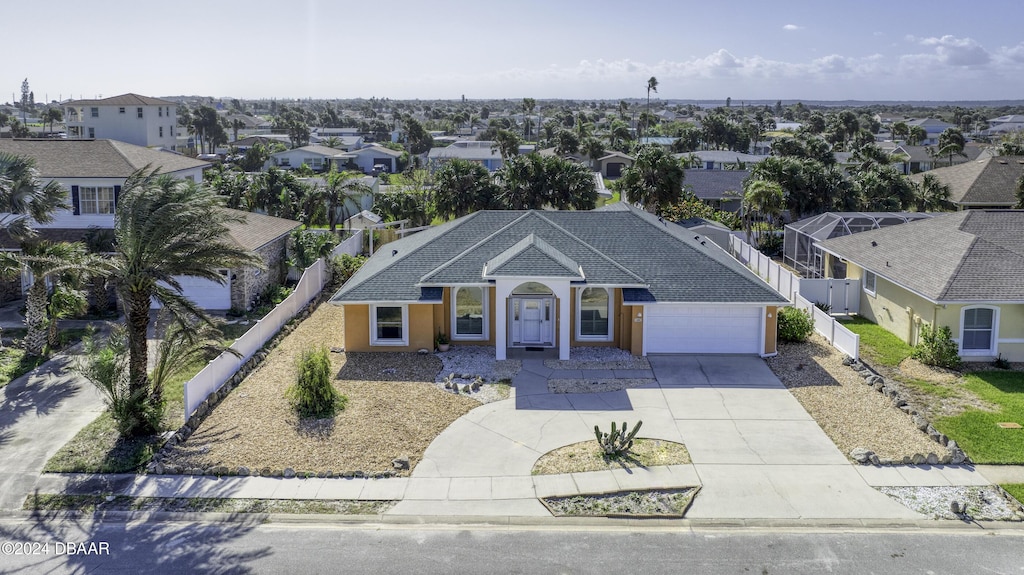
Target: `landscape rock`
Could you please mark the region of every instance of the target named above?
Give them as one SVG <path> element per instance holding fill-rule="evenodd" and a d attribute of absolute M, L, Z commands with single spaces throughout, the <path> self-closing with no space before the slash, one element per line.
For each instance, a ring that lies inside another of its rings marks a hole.
<path fill-rule="evenodd" d="M 249 468 L 244 466 L 239 466 L 236 471 L 236 474 L 240 476 L 248 476 L 252 473 L 251 472 Z"/>
<path fill-rule="evenodd" d="M 911 462 L 915 465 L 921 465 L 925 463 L 927 459 L 925 455 L 919 453 L 915 453 L 911 458 Z"/>
<path fill-rule="evenodd" d="M 865 448 L 858 447 L 854 449 L 850 452 L 850 457 L 859 463 L 863 464 L 867 463 L 870 459 L 871 455 L 874 455 L 872 451 Z"/>
<path fill-rule="evenodd" d="M 929 426 L 928 421 L 923 417 L 919 415 L 915 415 L 913 418 L 913 423 L 918 429 L 922 431 L 926 431 Z"/>
<path fill-rule="evenodd" d="M 409 469 L 410 465 L 409 457 L 398 457 L 393 460 L 392 464 L 395 469 L 402 470 Z"/>
<path fill-rule="evenodd" d="M 295 470 L 291 468 L 285 468 L 282 472 L 282 476 L 285 478 L 293 478 L 297 475 L 296 474 Z"/>
<path fill-rule="evenodd" d="M 933 452 L 929 452 L 926 457 L 926 463 L 929 465 L 938 465 L 939 461 L 938 455 Z"/>

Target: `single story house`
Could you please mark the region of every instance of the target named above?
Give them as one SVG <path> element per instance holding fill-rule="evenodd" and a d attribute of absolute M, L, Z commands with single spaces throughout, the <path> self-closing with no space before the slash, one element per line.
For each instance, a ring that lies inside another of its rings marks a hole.
<path fill-rule="evenodd" d="M 613 346 L 641 355 L 657 353 L 708 353 L 773 355 L 776 351 L 776 313 L 788 301 L 710 240 L 622 202 L 591 211 L 480 211 L 390 243 L 377 252 L 330 300 L 343 307 L 346 350 L 363 352 L 432 349 L 438 332 L 448 335 L 454 344 L 492 346 L 497 359 L 506 359 L 510 349 L 557 349 L 560 358 L 569 359 L 571 346 Z"/>
<path fill-rule="evenodd" d="M 456 158 L 480 164 L 491 172 L 497 171 L 503 164 L 503 159 L 495 141 L 457 141 L 443 148 L 432 148 L 427 155 L 427 166 L 432 173 L 441 167 L 444 163 Z M 518 149 L 518 154 L 525 154 L 535 151 L 535 146 L 531 144 L 521 144 Z"/>
<path fill-rule="evenodd" d="M 742 203 L 743 193 L 743 182 L 751 175 L 749 170 L 721 170 L 685 169 L 684 188 L 692 192 L 696 198 L 719 210 L 731 212 L 739 212 Z"/>
<path fill-rule="evenodd" d="M 713 220 L 698 217 L 694 217 L 673 222 L 688 230 L 692 233 L 704 236 L 712 241 L 726 251 L 730 250 L 730 238 L 733 234 L 732 230 L 723 223 Z"/>
<path fill-rule="evenodd" d="M 272 153 L 263 168 L 275 167 L 283 169 L 293 169 L 305 164 L 315 172 L 328 171 L 332 165 L 338 166 L 339 170 L 344 167 L 349 158 L 349 153 L 344 150 L 332 148 L 325 146 L 313 144 Z"/>
<path fill-rule="evenodd" d="M 968 210 L 822 241 L 816 243 L 829 259 L 824 270 L 832 270 L 831 259 L 845 261 L 847 278 L 861 279 L 860 314 L 888 330 L 910 345 L 918 344 L 922 326 L 949 326 L 963 360 L 991 361 L 1000 356 L 1011 361 L 1024 362 L 1024 210 Z"/>
<path fill-rule="evenodd" d="M 615 179 L 621 177 L 623 171 L 634 163 L 635 158 L 623 153 L 615 151 L 611 151 L 605 155 L 595 160 L 594 169 L 599 172 L 605 177 L 611 179 Z"/>
<path fill-rule="evenodd" d="M 1016 189 L 1018 180 L 1024 175 L 1024 156 L 988 156 L 975 161 L 931 170 L 929 174 L 950 187 L 950 200 L 958 209 L 1011 208 L 1017 204 Z M 913 182 L 920 183 L 924 176 L 919 174 L 909 177 Z"/>
<path fill-rule="evenodd" d="M 756 164 L 769 157 L 768 155 L 759 155 L 721 150 L 700 150 L 688 153 L 673 154 L 677 158 L 696 158 L 698 166 L 708 170 L 742 169 L 749 170 Z"/>
<path fill-rule="evenodd" d="M 398 159 L 402 156 L 402 152 L 394 150 L 378 144 L 371 144 L 367 146 L 356 150 L 349 151 L 346 156 L 350 164 L 354 164 L 358 169 L 367 174 L 379 172 L 394 173 L 399 172 L 398 165 Z"/>

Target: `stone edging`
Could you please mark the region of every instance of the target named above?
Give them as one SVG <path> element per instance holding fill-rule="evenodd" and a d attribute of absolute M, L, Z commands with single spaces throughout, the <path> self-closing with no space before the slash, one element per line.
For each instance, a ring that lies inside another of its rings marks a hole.
<path fill-rule="evenodd" d="M 860 464 L 883 465 L 905 465 L 909 464 L 920 465 L 926 464 L 930 465 L 949 464 L 957 465 L 972 462 L 956 442 L 937 430 L 901 396 L 897 383 L 883 377 L 862 361 L 846 356 L 843 360 L 843 365 L 850 367 L 862 377 L 865 383 L 891 400 L 894 406 L 911 416 L 916 427 L 934 441 L 948 449 L 950 453 L 941 457 L 934 453 L 923 454 L 917 453 L 912 456 L 906 456 L 901 460 L 891 460 L 879 458 L 875 453 L 868 449 L 859 447 L 852 450 L 848 455 Z"/>
<path fill-rule="evenodd" d="M 396 471 L 370 473 L 359 470 L 335 472 L 331 470 L 313 471 L 297 471 L 291 468 L 277 469 L 267 468 L 253 469 L 243 466 L 232 468 L 225 466 L 213 466 L 205 468 L 190 468 L 165 463 L 171 448 L 186 441 L 218 404 L 251 373 L 258 369 L 269 353 L 321 304 L 333 293 L 329 284 L 322 291 L 320 296 L 311 300 L 259 350 L 241 366 L 237 372 L 198 406 L 194 414 L 174 433 L 169 433 L 164 443 L 146 467 L 146 473 L 153 474 L 208 476 L 253 476 L 295 478 L 385 478 L 397 476 Z M 409 469 L 409 461 L 400 457 L 393 462 L 396 470 Z"/>

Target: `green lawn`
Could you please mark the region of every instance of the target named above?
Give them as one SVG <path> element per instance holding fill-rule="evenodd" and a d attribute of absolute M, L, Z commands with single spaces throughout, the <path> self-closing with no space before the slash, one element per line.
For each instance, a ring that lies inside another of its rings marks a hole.
<path fill-rule="evenodd" d="M 970 409 L 956 416 L 941 418 L 933 422 L 935 428 L 956 441 L 974 462 L 982 464 L 1024 464 L 1024 429 L 1005 429 L 996 425 L 1001 422 L 1011 422 L 1024 425 L 1024 372 L 988 371 L 964 375 L 962 387 L 982 400 L 998 406 L 995 412 L 976 409 Z"/>
<path fill-rule="evenodd" d="M 49 358 L 33 356 L 26 354 L 23 348 L 9 346 L 0 349 L 0 389 L 12 381 L 43 364 Z M 62 348 L 80 341 L 87 330 L 79 329 L 67 329 L 60 332 L 59 336 Z M 24 337 L 26 330 L 17 328 L 4 330 L 4 334 L 8 337 Z"/>
<path fill-rule="evenodd" d="M 999 486 L 1005 490 L 1019 502 L 1024 504 L 1024 484 L 1003 484 Z"/>
<path fill-rule="evenodd" d="M 162 439 L 158 436 L 130 439 L 124 439 L 119 436 L 114 421 L 107 411 L 84 428 L 70 441 L 61 448 L 46 464 L 44 472 L 128 473 L 142 471 L 162 443 Z M 176 431 L 184 422 L 184 401 L 183 397 L 184 383 L 206 366 L 206 361 L 197 361 L 190 365 L 185 372 L 172 380 L 164 389 L 166 405 L 163 427 L 165 431 Z"/>
<path fill-rule="evenodd" d="M 869 361 L 873 361 L 883 365 L 895 367 L 912 354 L 913 347 L 905 343 L 892 333 L 864 318 L 857 317 L 851 320 L 842 321 L 842 325 L 855 333 L 859 334 L 863 352 Z"/>
<path fill-rule="evenodd" d="M 620 201 L 620 192 L 613 190 L 612 197 L 607 199 L 603 198 L 599 198 L 597 202 L 596 207 L 601 207 L 609 204 L 616 203 Z"/>

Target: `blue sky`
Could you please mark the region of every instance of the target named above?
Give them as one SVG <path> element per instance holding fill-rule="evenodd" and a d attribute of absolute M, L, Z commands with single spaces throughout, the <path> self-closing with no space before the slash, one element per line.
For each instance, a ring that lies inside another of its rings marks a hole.
<path fill-rule="evenodd" d="M 735 0 L 731 2 L 527 0 L 500 3 L 487 0 L 384 0 L 355 2 L 334 0 L 183 0 L 159 3 L 135 0 L 52 0 L 44 7 L 24 1 L 3 6 L 5 62 L 0 69 L 0 101 L 19 96 L 21 80 L 27 76 L 37 99 L 109 96 L 127 92 L 156 96 L 187 94 L 257 98 L 389 97 L 394 98 L 546 98 L 611 99 L 645 96 L 647 77 L 658 77 L 660 98 L 700 99 L 909 100 L 1024 99 L 1024 11 L 1018 1 L 875 1 Z"/>

